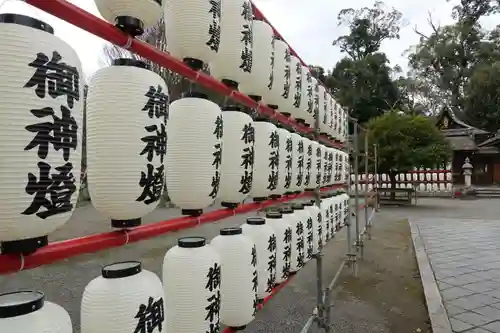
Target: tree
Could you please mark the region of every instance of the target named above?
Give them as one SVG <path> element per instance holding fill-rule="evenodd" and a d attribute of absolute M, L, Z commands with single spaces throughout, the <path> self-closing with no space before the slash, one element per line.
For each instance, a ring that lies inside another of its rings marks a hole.
<path fill-rule="evenodd" d="M 359 123 L 364 123 L 370 119 L 378 116 L 382 114 L 387 110 L 400 106 L 400 95 L 397 87 L 391 78 L 391 69 L 388 65 L 388 60 L 383 53 L 369 54 L 362 59 L 356 60 L 345 58 L 338 62 L 332 73 L 327 79 L 327 86 L 331 88 L 336 100 L 350 111 L 350 115 L 358 119 Z"/>
<path fill-rule="evenodd" d="M 379 51 L 383 41 L 389 39 L 399 38 L 399 32 L 403 24 L 402 15 L 399 11 L 393 8 L 388 12 L 384 7 L 384 3 L 380 1 L 376 1 L 372 8 L 364 7 L 359 9 L 347 8 L 340 11 L 337 18 L 338 22 L 338 26 L 347 26 L 349 30 L 349 34 L 339 36 L 332 44 L 339 47 L 342 53 L 346 53 L 352 60 L 359 60 L 369 55 Z"/>
<path fill-rule="evenodd" d="M 466 95 L 464 103 L 464 107 L 466 119 L 470 124 L 488 131 L 495 132 L 500 129 L 500 62 L 497 62 L 492 65 L 484 65 L 476 70 L 471 77 L 466 87 Z"/>
<path fill-rule="evenodd" d="M 367 133 L 369 142 L 377 145 L 378 163 L 378 171 L 389 175 L 391 182 L 391 186 L 395 188 L 396 180 L 396 175 L 401 172 L 406 172 L 412 170 L 416 167 L 430 168 L 439 163 L 447 162 L 451 156 L 451 148 L 445 138 L 439 131 L 432 120 L 425 116 L 406 114 L 397 110 L 392 110 L 379 117 L 370 120 L 367 126 Z"/>
<path fill-rule="evenodd" d="M 427 90 L 434 94 L 426 96 L 434 99 L 434 103 L 439 110 L 443 104 L 449 104 L 456 108 L 463 109 L 464 101 L 465 86 L 478 66 L 482 66 L 486 63 L 490 64 L 499 60 L 498 31 L 487 32 L 481 26 L 479 20 L 483 17 L 499 11 L 499 0 L 492 1 L 484 0 L 461 0 L 459 5 L 455 6 L 453 10 L 453 16 L 457 21 L 453 24 L 442 27 L 435 23 L 430 14 L 428 22 L 433 32 L 429 35 L 422 33 L 415 26 L 415 31 L 420 37 L 420 41 L 409 55 L 409 62 L 415 78 L 420 80 L 431 88 Z"/>
<path fill-rule="evenodd" d="M 311 73 L 311 75 L 323 84 L 326 84 L 326 75 L 325 70 L 324 68 L 320 66 L 311 65 L 309 66 Z"/>
<path fill-rule="evenodd" d="M 348 33 L 339 37 L 333 42 L 333 46 L 338 46 L 347 56 L 337 63 L 334 69 L 326 78 L 326 85 L 331 89 L 339 103 L 349 110 L 350 115 L 358 119 L 361 124 L 380 115 L 387 110 L 400 106 L 401 101 L 398 88 L 392 79 L 392 70 L 385 54 L 379 51 L 383 41 L 399 37 L 399 32 L 403 24 L 402 14 L 394 8 L 387 10 L 379 0 L 372 8 L 365 7 L 358 9 L 349 8 L 341 10 L 338 16 L 338 26 L 345 26 L 349 29 Z"/>

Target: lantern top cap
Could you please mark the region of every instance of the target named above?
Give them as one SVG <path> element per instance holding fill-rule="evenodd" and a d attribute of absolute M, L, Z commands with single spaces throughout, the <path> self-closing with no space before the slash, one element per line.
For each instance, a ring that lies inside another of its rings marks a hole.
<path fill-rule="evenodd" d="M 44 304 L 45 297 L 43 293 L 39 291 L 18 291 L 16 292 L 12 292 L 0 294 L 0 318 L 8 318 L 20 316 L 28 314 L 36 311 L 42 308 Z"/>
<path fill-rule="evenodd" d="M 240 111 L 243 109 L 240 106 L 236 105 L 229 105 L 221 107 L 221 111 Z"/>
<path fill-rule="evenodd" d="M 304 210 L 304 204 L 300 203 L 293 203 L 292 206 L 293 209 L 296 210 Z"/>
<path fill-rule="evenodd" d="M 206 239 L 203 237 L 194 236 L 192 237 L 183 237 L 178 239 L 178 246 L 182 248 L 198 248 L 202 247 L 206 245 Z"/>
<path fill-rule="evenodd" d="M 285 206 L 280 209 L 280 212 L 283 214 L 292 214 L 294 213 L 294 209 L 290 206 Z"/>
<path fill-rule="evenodd" d="M 183 95 L 183 98 L 194 98 L 207 99 L 208 101 L 208 95 L 204 93 L 200 92 L 193 91 L 189 92 L 185 92 Z"/>
<path fill-rule="evenodd" d="M 115 279 L 129 277 L 138 274 L 142 271 L 142 264 L 137 261 L 126 261 L 122 262 L 119 262 L 104 266 L 101 271 L 102 277 L 106 279 Z"/>
<path fill-rule="evenodd" d="M 246 224 L 251 225 L 264 225 L 265 223 L 265 219 L 261 217 L 248 217 L 246 220 Z"/>
<path fill-rule="evenodd" d="M 282 213 L 278 211 L 270 211 L 266 212 L 266 218 L 273 219 L 278 219 L 282 218 Z"/>
<path fill-rule="evenodd" d="M 119 59 L 114 59 L 112 62 L 112 66 L 127 66 L 140 68 L 145 69 L 149 69 L 149 67 L 146 63 L 146 62 L 139 60 L 127 58 L 117 58 Z"/>
<path fill-rule="evenodd" d="M 308 200 L 310 201 L 307 201 L 303 203 L 305 205 L 303 206 L 307 206 L 309 207 L 314 205 L 315 204 L 313 200 Z"/>
<path fill-rule="evenodd" d="M 224 228 L 220 230 L 220 235 L 224 236 L 235 235 L 241 235 L 242 233 L 242 228 L 238 227 L 233 227 L 229 228 Z"/>
<path fill-rule="evenodd" d="M 54 34 L 54 30 L 52 26 L 40 20 L 24 15 L 12 13 L 5 13 L 0 15 L 0 23 L 9 23 L 16 24 L 36 29 L 46 32 L 53 35 Z"/>

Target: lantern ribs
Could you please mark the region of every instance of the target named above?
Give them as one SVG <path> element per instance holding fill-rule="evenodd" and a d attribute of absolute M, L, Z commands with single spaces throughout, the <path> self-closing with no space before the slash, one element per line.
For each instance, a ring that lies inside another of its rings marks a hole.
<path fill-rule="evenodd" d="M 293 118 L 289 118 L 261 103 L 257 103 L 248 96 L 237 91 L 233 90 L 211 76 L 198 71 L 193 70 L 181 61 L 173 57 L 169 53 L 162 52 L 149 44 L 136 39 L 133 39 L 112 25 L 65 0 L 24 0 L 29 4 L 57 17 L 90 33 L 137 54 L 153 62 L 171 70 L 208 89 L 221 94 L 256 110 L 262 115 L 279 122 L 284 125 L 295 128 L 299 132 L 307 134 L 315 132 L 314 130 L 296 122 Z M 319 141 L 330 147 L 341 149 L 345 146 L 343 144 L 332 140 L 324 136 L 320 136 Z M 261 18 L 271 25 L 254 4 L 254 14 L 257 18 Z M 307 66 L 296 54 L 290 47 L 291 52 L 306 66 Z M 281 36 L 274 27 L 273 30 L 276 35 Z"/>
<path fill-rule="evenodd" d="M 214 222 L 240 214 L 245 214 L 257 210 L 289 201 L 306 197 L 313 195 L 310 191 L 299 194 L 286 196 L 275 200 L 269 200 L 258 203 L 253 203 L 243 204 L 233 210 L 229 209 L 222 209 L 205 213 L 198 217 L 182 217 L 150 224 L 144 225 L 127 230 L 115 231 L 91 235 L 83 237 L 54 242 L 38 250 L 34 253 L 27 256 L 5 255 L 0 255 L 0 274 L 6 274 L 34 268 L 69 258 L 84 254 L 92 253 L 121 246 L 166 234 L 172 232 L 196 227 L 202 224 Z M 329 187 L 323 188 L 322 191 L 330 191 L 342 188 L 344 184 L 340 184 Z"/>

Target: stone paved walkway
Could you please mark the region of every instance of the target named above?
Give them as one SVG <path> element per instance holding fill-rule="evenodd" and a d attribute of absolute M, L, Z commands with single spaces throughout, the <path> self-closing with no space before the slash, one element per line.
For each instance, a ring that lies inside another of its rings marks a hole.
<path fill-rule="evenodd" d="M 419 230 L 445 306 L 453 331 L 457 332 L 477 333 L 500 332 L 500 221 L 496 220 L 462 219 L 458 218 L 412 218 L 412 223 L 416 224 Z"/>

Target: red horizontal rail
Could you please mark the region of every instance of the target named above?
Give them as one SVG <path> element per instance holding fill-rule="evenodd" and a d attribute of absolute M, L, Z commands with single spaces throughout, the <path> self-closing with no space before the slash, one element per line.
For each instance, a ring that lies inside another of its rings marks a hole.
<path fill-rule="evenodd" d="M 295 275 L 292 275 L 286 280 L 281 283 L 274 288 L 273 288 L 271 292 L 263 301 L 258 307 L 258 310 L 261 310 L 265 304 L 266 304 L 282 290 L 291 280 Z M 224 333 L 235 333 L 238 331 L 234 329 L 227 327 L 221 332 Z"/>
<path fill-rule="evenodd" d="M 133 39 L 112 25 L 71 3 L 64 0 L 26 0 L 27 3 L 40 9 L 103 39 L 137 54 L 149 60 L 173 71 L 211 90 L 231 98 L 249 107 L 257 110 L 260 114 L 276 120 L 285 125 L 293 127 L 303 133 L 312 133 L 314 130 L 296 122 L 293 118 L 287 117 L 262 103 L 257 103 L 248 96 L 230 88 L 225 85 L 211 76 L 198 71 L 193 70 L 181 61 L 173 57 L 167 53 L 163 52 L 148 44 L 137 39 Z M 332 147 L 343 148 L 343 144 L 331 140 L 323 136 L 319 140 Z"/>
<path fill-rule="evenodd" d="M 136 227 L 128 230 L 121 230 L 91 235 L 83 237 L 54 242 L 40 249 L 36 252 L 28 256 L 10 255 L 0 255 L 0 274 L 10 273 L 33 268 L 52 263 L 65 259 L 84 254 L 96 252 L 121 246 L 162 235 L 171 232 L 195 227 L 201 224 L 209 223 L 240 214 L 244 214 L 255 210 L 264 208 L 269 206 L 313 195 L 309 192 L 305 192 L 300 194 L 287 196 L 274 200 L 269 200 L 258 203 L 250 203 L 241 205 L 234 210 L 226 209 L 222 209 L 206 213 L 198 217 L 191 217 L 187 216 Z M 335 185 L 333 186 L 324 188 L 320 191 L 329 191 L 341 188 L 344 185 Z"/>

